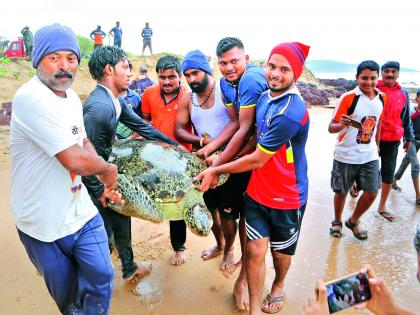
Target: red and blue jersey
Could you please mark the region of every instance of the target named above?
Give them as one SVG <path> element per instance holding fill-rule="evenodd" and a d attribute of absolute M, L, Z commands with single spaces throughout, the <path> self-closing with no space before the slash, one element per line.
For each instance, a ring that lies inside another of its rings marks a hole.
<path fill-rule="evenodd" d="M 262 93 L 268 89 L 268 84 L 265 78 L 265 71 L 262 69 L 252 64 L 248 64 L 245 72 L 242 76 L 238 84 L 233 84 L 229 82 L 223 77 L 221 78 L 220 83 L 221 90 L 224 97 L 224 102 L 226 106 L 234 106 L 237 112 L 239 113 L 240 108 L 248 108 L 255 107 L 258 99 Z"/>
<path fill-rule="evenodd" d="M 308 193 L 307 161 L 305 150 L 309 129 L 309 115 L 304 101 L 295 87 L 283 95 L 272 98 L 269 91 L 262 94 L 257 103 L 256 113 L 258 149 L 273 156 L 261 167 L 253 171 L 246 193 L 257 202 L 268 207 L 278 209 L 297 209 L 306 204 Z"/>

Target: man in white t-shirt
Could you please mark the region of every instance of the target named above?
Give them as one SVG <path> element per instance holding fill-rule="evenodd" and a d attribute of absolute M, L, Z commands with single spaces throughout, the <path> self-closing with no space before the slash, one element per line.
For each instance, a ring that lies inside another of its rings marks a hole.
<path fill-rule="evenodd" d="M 328 128 L 329 133 L 338 133 L 338 141 L 335 147 L 333 167 L 331 174 L 331 187 L 335 193 L 334 200 L 335 219 L 331 223 L 330 234 L 335 237 L 342 237 L 342 223 L 341 218 L 347 194 L 354 181 L 363 193 L 358 201 L 354 212 L 345 224 L 353 233 L 358 240 L 367 240 L 367 231 L 361 229 L 359 225 L 359 219 L 369 208 L 374 201 L 381 184 L 381 179 L 379 169 L 379 157 L 378 152 L 379 134 L 384 104 L 386 104 L 386 96 L 376 88 L 379 75 L 379 66 L 376 62 L 369 60 L 358 64 L 356 78 L 358 85 L 355 89 L 342 95 L 339 100 Z"/>
<path fill-rule="evenodd" d="M 108 202 L 122 203 L 121 195 L 115 191 L 117 175 L 117 167 L 100 159 L 86 136 L 80 99 L 74 91 L 69 88 L 75 77 L 80 59 L 80 51 L 76 37 L 71 29 L 58 23 L 41 28 L 35 35 L 32 62 L 37 74 L 20 88 L 13 99 L 13 116 L 11 121 L 10 148 L 12 160 L 12 184 L 11 205 L 19 236 L 31 261 L 43 276 L 46 284 L 61 313 L 108 314 L 113 284 L 113 272 L 104 225 L 81 180 L 81 176 L 97 174 L 107 189 Z"/>

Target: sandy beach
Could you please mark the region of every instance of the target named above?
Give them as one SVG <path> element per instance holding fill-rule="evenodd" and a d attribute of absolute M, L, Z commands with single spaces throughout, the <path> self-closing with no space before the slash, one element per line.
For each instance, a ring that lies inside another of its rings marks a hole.
<path fill-rule="evenodd" d="M 420 311 L 420 285 L 416 279 L 416 254 L 412 242 L 416 226 L 420 219 L 420 209 L 415 206 L 413 189 L 408 169 L 401 182 L 402 192 L 391 191 L 388 207 L 398 215 L 396 222 L 390 223 L 379 217 L 376 211 L 379 197 L 362 219 L 362 225 L 369 231 L 369 240 L 365 242 L 356 241 L 349 229 L 344 230 L 345 236 L 341 239 L 332 239 L 328 233 L 330 222 L 333 218 L 332 193 L 329 184 L 335 136 L 327 133 L 327 126 L 332 114 L 331 109 L 311 108 L 311 126 L 307 148 L 310 186 L 308 204 L 297 251 L 286 279 L 286 302 L 281 314 L 297 314 L 309 296 L 313 296 L 315 281 L 320 278 L 329 280 L 358 270 L 362 262 L 370 262 L 380 276 L 385 278 L 403 305 Z M 200 257 L 201 251 L 214 245 L 214 237 L 200 238 L 188 232 L 186 247 L 187 262 L 179 267 L 170 267 L 169 260 L 172 253 L 169 238 L 169 228 L 167 223 L 155 224 L 133 218 L 133 247 L 137 261 L 150 260 L 154 266 L 151 275 L 143 279 L 140 286 L 141 297 L 130 293 L 131 288 L 122 281 L 119 259 L 113 255 L 113 261 L 116 272 L 111 314 L 236 314 L 231 292 L 236 278 L 226 279 L 218 269 L 222 257 L 204 262 Z M 16 232 L 9 203 L 10 193 L 10 158 L 7 147 L 8 127 L 0 127 L 0 208 L 1 213 L 0 228 L 1 232 L 0 243 L 0 314 L 58 314 L 58 311 L 43 282 L 30 262 Z M 269 290 L 274 274 L 270 254 L 266 254 L 267 272 L 265 290 Z M 347 218 L 355 205 L 355 200 L 348 197 L 343 217 Z M 359 312 L 348 310 L 341 314 L 370 314 L 366 311 Z M 240 256 L 239 243 L 237 239 L 236 256 Z M 404 157 L 400 151 L 399 162 Z"/>

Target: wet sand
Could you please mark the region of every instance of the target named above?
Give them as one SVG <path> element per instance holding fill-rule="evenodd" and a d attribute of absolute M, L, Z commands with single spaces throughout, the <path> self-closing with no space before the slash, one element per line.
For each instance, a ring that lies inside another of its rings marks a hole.
<path fill-rule="evenodd" d="M 310 181 L 309 198 L 298 247 L 286 280 L 286 300 L 284 309 L 280 314 L 297 314 L 309 296 L 314 295 L 314 284 L 317 279 L 329 280 L 358 270 L 361 263 L 368 262 L 373 265 L 377 273 L 386 279 L 403 305 L 420 310 L 420 286 L 415 277 L 417 264 L 415 251 L 412 242 L 416 225 L 420 220 L 420 210 L 415 207 L 414 194 L 408 169 L 400 182 L 403 192 L 391 191 L 388 209 L 398 214 L 398 220 L 390 224 L 376 213 L 379 196 L 371 208 L 362 218 L 362 225 L 369 231 L 369 240 L 365 242 L 356 240 L 349 229 L 344 229 L 345 236 L 341 239 L 334 239 L 329 236 L 329 224 L 333 218 L 332 193 L 329 184 L 335 136 L 327 133 L 327 126 L 333 110 L 314 108 L 310 111 L 311 119 L 310 135 L 307 147 Z M 172 253 L 169 238 L 169 229 L 166 223 L 158 225 L 133 218 L 133 243 L 136 260 L 151 260 L 154 268 L 151 274 L 140 283 L 144 297 L 132 295 L 122 279 L 119 260 L 113 257 L 116 274 L 115 287 L 110 314 L 236 314 L 231 293 L 235 279 L 227 279 L 217 270 L 221 261 L 220 257 L 204 262 L 200 258 L 201 251 L 214 245 L 214 237 L 200 238 L 188 232 L 186 247 L 187 262 L 179 267 L 173 267 L 168 264 Z M 59 314 L 41 278 L 29 261 L 16 233 L 9 204 L 10 158 L 7 152 L 7 129 L 1 128 L 0 133 L 0 207 L 1 211 L 0 228 L 1 233 L 0 242 L 0 314 Z M 269 290 L 274 274 L 270 254 L 267 254 L 266 291 Z M 347 219 L 356 203 L 349 196 L 342 219 Z M 341 314 L 367 314 L 370 312 L 349 310 Z M 239 257 L 239 244 L 237 240 L 235 256 Z M 404 157 L 400 151 L 399 162 Z"/>

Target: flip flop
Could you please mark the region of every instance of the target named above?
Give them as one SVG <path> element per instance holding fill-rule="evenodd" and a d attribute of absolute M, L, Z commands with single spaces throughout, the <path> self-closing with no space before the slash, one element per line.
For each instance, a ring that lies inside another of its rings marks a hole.
<path fill-rule="evenodd" d="M 394 222 L 393 221 L 396 217 L 394 215 L 387 211 L 378 211 L 379 215 L 381 216 L 390 222 Z"/>
<path fill-rule="evenodd" d="M 366 230 L 362 230 L 356 231 L 355 228 L 359 226 L 359 221 L 355 223 L 352 223 L 350 217 L 345 223 L 346 227 L 350 229 L 353 233 L 356 238 L 360 240 L 367 240 L 368 237 L 367 232 Z"/>
<path fill-rule="evenodd" d="M 271 294 L 267 294 L 267 295 L 265 298 L 261 307 L 262 312 L 270 314 L 274 314 L 280 312 L 283 307 L 284 304 L 285 294 L 282 294 L 276 297 L 271 296 Z M 272 305 L 276 303 L 280 303 L 281 302 L 282 303 L 281 307 L 273 311 L 270 311 L 271 304 Z M 263 306 L 264 306 L 266 305 L 268 306 L 268 310 L 264 309 Z"/>

